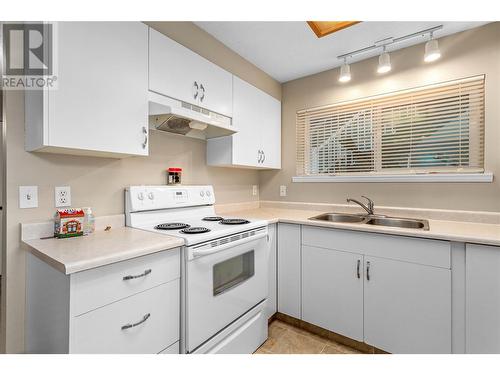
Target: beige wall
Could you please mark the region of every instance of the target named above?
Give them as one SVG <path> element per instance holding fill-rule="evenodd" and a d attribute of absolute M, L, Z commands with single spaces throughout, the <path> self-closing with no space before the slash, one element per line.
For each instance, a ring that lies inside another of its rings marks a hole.
<path fill-rule="evenodd" d="M 373 198 L 376 204 L 391 206 L 500 211 L 500 104 L 500 22 L 450 36 L 439 40 L 443 58 L 432 64 L 424 64 L 423 59 L 423 44 L 391 53 L 393 71 L 384 77 L 376 76 L 377 57 L 351 65 L 352 81 L 346 84 L 337 83 L 338 69 L 327 71 L 283 84 L 282 102 L 282 170 L 261 172 L 260 177 L 260 196 L 262 200 L 278 200 L 312 202 L 344 203 L 347 196 L 353 197 L 367 195 Z M 295 121 L 296 111 L 304 108 L 329 104 L 341 101 L 374 95 L 422 85 L 475 75 L 486 74 L 486 84 L 485 115 L 486 121 L 485 168 L 495 174 L 494 183 L 292 183 L 291 179 L 295 172 Z M 279 197 L 279 185 L 288 185 L 288 196 L 283 198 Z"/>
<path fill-rule="evenodd" d="M 258 184 L 258 171 L 207 167 L 205 159 L 206 142 L 162 132 L 151 131 L 150 157 L 132 157 L 120 160 L 103 158 L 24 152 L 24 99 L 21 92 L 8 92 L 6 109 L 7 129 L 7 225 L 6 268 L 7 283 L 3 283 L 2 298 L 6 297 L 7 309 L 1 313 L 2 332 L 6 334 L 6 352 L 22 352 L 24 348 L 25 252 L 20 246 L 20 222 L 43 221 L 51 218 L 54 212 L 54 186 L 71 185 L 73 206 L 92 206 L 96 215 L 123 214 L 123 192 L 125 186 L 136 184 L 164 184 L 166 167 L 173 166 L 183 167 L 183 183 L 188 184 L 214 184 L 218 204 L 255 200 L 259 198 L 252 195 L 252 185 Z M 169 35 L 190 48 L 210 59 L 223 55 L 225 68 L 249 80 L 256 86 L 280 98 L 280 84 L 198 28 L 190 23 L 176 23 L 175 28 L 166 24 L 161 29 L 178 31 Z M 39 208 L 18 210 L 18 189 L 19 185 L 39 185 Z"/>

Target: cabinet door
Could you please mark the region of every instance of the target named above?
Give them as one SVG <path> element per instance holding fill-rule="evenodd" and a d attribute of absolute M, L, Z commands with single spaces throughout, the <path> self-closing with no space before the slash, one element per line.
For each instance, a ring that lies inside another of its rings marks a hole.
<path fill-rule="evenodd" d="M 198 91 L 196 88 L 200 84 L 198 75 L 201 57 L 183 46 L 150 27 L 149 32 L 149 90 L 180 100 L 193 104 L 198 104 Z"/>
<path fill-rule="evenodd" d="M 301 226 L 292 224 L 280 224 L 278 226 L 278 311 L 301 320 L 301 274 Z"/>
<path fill-rule="evenodd" d="M 365 256 L 364 315 L 364 330 L 365 342 L 374 346 L 392 353 L 451 353 L 451 271 L 448 269 L 428 266 L 374 257 Z"/>
<path fill-rule="evenodd" d="M 149 42 L 149 89 L 154 92 L 206 108 L 212 111 L 228 116 L 232 116 L 232 75 L 228 72 L 185 47 L 155 30 L 150 29 Z"/>
<path fill-rule="evenodd" d="M 197 74 L 200 84 L 200 89 L 198 97 L 200 106 L 232 118 L 233 112 L 233 81 L 232 74 L 226 71 L 213 63 L 198 56 L 201 60 Z"/>
<path fill-rule="evenodd" d="M 139 22 L 59 22 L 58 27 L 57 64 L 58 88 L 48 92 L 48 145 L 67 149 L 86 150 L 139 155 L 148 155 L 148 150 L 146 134 L 148 123 L 147 74 L 148 76 L 147 26 Z"/>
<path fill-rule="evenodd" d="M 500 353 L 500 247 L 466 244 L 466 353 L 472 353 L 477 354 Z"/>
<path fill-rule="evenodd" d="M 269 279 L 268 296 L 266 310 L 266 316 L 268 320 L 272 315 L 276 313 L 277 309 L 277 249 L 276 228 L 277 224 L 273 224 L 268 226 L 268 233 L 269 239 L 268 243 L 269 249 Z"/>
<path fill-rule="evenodd" d="M 351 338 L 363 342 L 363 255 L 309 246 L 302 246 L 302 319 L 308 322 Z"/>
<path fill-rule="evenodd" d="M 232 141 L 233 164 L 245 166 L 250 166 L 261 167 L 259 151 L 262 149 L 262 135 L 260 125 L 260 108 L 262 101 L 259 90 L 253 86 L 235 76 L 233 80 L 233 125 L 238 132 L 232 136 Z"/>
<path fill-rule="evenodd" d="M 281 168 L 281 102 L 267 94 L 264 94 L 262 98 L 262 103 L 259 109 L 260 117 L 261 115 L 262 141 L 262 149 L 264 154 L 262 166 L 269 168 Z"/>

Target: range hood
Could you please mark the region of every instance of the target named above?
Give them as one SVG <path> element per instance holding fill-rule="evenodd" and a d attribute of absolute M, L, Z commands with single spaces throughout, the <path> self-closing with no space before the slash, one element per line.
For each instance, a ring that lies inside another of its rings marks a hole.
<path fill-rule="evenodd" d="M 233 128 L 231 118 L 227 117 L 192 104 L 161 95 L 150 91 L 149 94 L 149 124 L 150 128 L 196 138 L 205 139 L 220 137 L 230 135 L 236 132 Z"/>

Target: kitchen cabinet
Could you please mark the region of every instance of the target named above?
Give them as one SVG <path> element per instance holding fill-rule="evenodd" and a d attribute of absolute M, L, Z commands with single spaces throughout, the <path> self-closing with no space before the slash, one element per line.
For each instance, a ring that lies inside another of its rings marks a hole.
<path fill-rule="evenodd" d="M 57 68 L 55 72 L 57 79 L 57 87 L 50 89 L 25 91 L 25 146 L 27 151 L 37 151 L 112 157 L 122 157 L 132 155 L 148 155 L 148 27 L 140 22 L 58 22 L 55 35 L 57 48 Z"/>
<path fill-rule="evenodd" d="M 301 229 L 300 225 L 288 224 L 279 223 L 278 226 L 278 311 L 285 314 L 301 320 Z"/>
<path fill-rule="evenodd" d="M 359 341 L 363 341 L 363 255 L 309 246 L 302 246 L 302 319 L 308 322 Z"/>
<path fill-rule="evenodd" d="M 232 87 L 232 74 L 228 72 L 159 32 L 150 28 L 149 33 L 149 90 L 176 99 L 193 104 L 224 115 L 231 117 L 233 110 L 232 98 L 233 94 Z"/>
<path fill-rule="evenodd" d="M 465 285 L 466 291 L 466 336 L 466 353 L 479 354 L 500 353 L 500 247 L 470 244 L 466 244 L 466 281 Z"/>
<path fill-rule="evenodd" d="M 363 341 L 378 348 L 394 353 L 451 353 L 452 320 L 451 313 L 451 246 L 449 242 L 324 228 L 302 225 L 302 269 L 301 282 L 302 294 L 301 307 L 303 320 L 359 341 Z M 279 261 L 278 274 L 282 272 L 281 267 L 286 261 Z M 278 295 L 282 293 L 279 283 Z"/>
<path fill-rule="evenodd" d="M 365 260 L 364 309 L 364 341 L 369 344 L 392 353 L 405 354 L 451 353 L 451 270 L 368 256 Z"/>
<path fill-rule="evenodd" d="M 180 330 L 180 249 L 177 248 L 67 275 L 60 272 L 33 255 L 28 254 L 27 267 L 26 350 L 29 353 L 136 353 L 151 354 L 163 352 L 171 353 L 179 350 Z"/>
<path fill-rule="evenodd" d="M 267 319 L 271 318 L 277 311 L 277 235 L 276 230 L 277 224 L 270 224 L 268 227 L 268 234 L 269 238 L 268 242 L 269 250 L 269 258 L 268 269 L 269 273 L 268 275 L 269 279 L 268 288 L 268 296 L 266 309 L 266 313 Z"/>
<path fill-rule="evenodd" d="M 237 77 L 233 76 L 233 127 L 238 131 L 234 135 L 207 140 L 207 164 L 214 166 L 239 166 L 244 167 L 277 169 L 281 168 L 281 102 Z"/>

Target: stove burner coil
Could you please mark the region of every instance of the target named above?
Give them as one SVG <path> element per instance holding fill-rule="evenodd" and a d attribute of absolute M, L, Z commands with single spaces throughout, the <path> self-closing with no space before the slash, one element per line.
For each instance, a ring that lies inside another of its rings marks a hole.
<path fill-rule="evenodd" d="M 245 219 L 225 219 L 220 221 L 220 224 L 229 225 L 238 225 L 247 224 L 251 222 Z"/>
<path fill-rule="evenodd" d="M 224 220 L 224 218 L 219 216 L 208 216 L 210 217 L 205 217 L 201 220 L 206 221 L 219 221 Z"/>
<path fill-rule="evenodd" d="M 190 227 L 190 225 L 183 223 L 162 223 L 164 224 L 159 224 L 154 227 L 155 229 L 160 230 L 177 230 Z"/>
<path fill-rule="evenodd" d="M 205 233 L 210 231 L 210 229 L 203 227 L 190 227 L 179 231 L 186 234 L 198 234 Z"/>

